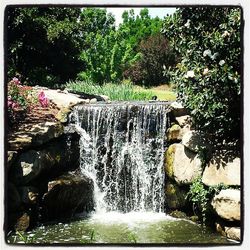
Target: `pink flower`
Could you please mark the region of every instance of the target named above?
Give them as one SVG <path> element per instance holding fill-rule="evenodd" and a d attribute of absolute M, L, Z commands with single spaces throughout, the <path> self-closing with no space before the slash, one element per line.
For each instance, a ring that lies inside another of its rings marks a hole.
<path fill-rule="evenodd" d="M 49 103 L 48 99 L 43 91 L 41 91 L 38 96 L 38 99 L 42 107 L 47 107 Z"/>
<path fill-rule="evenodd" d="M 21 83 L 18 78 L 14 77 L 12 80 L 16 85 L 20 85 Z"/>
<path fill-rule="evenodd" d="M 8 108 L 11 107 L 12 107 L 12 105 L 13 101 L 12 101 L 11 97 L 8 97 L 7 104 Z"/>
<path fill-rule="evenodd" d="M 13 102 L 12 101 L 11 108 L 13 109 L 18 108 L 19 105 L 17 104 L 19 103 Z"/>

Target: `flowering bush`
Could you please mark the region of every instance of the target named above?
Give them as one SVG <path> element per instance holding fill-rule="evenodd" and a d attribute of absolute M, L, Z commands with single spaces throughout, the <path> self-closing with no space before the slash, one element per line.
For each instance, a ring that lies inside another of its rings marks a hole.
<path fill-rule="evenodd" d="M 178 9 L 174 15 L 166 18 L 164 23 L 163 32 L 170 41 L 180 59 L 176 67 L 170 69 L 171 81 L 175 83 L 179 94 L 178 98 L 191 112 L 199 128 L 214 135 L 221 138 L 230 137 L 231 139 L 239 137 L 240 127 L 241 73 L 241 48 L 240 44 L 241 18 L 241 12 L 240 8 L 213 7 L 189 7 Z"/>
<path fill-rule="evenodd" d="M 8 120 L 10 124 L 12 124 L 23 117 L 26 113 L 30 111 L 30 109 L 38 104 L 38 102 L 40 103 L 42 107 L 47 107 L 49 104 L 48 98 L 45 95 L 43 91 L 42 91 L 38 94 L 36 90 L 29 86 L 25 86 L 21 84 L 20 80 L 18 78 L 14 77 L 8 84 L 8 95 L 7 100 L 8 116 Z"/>

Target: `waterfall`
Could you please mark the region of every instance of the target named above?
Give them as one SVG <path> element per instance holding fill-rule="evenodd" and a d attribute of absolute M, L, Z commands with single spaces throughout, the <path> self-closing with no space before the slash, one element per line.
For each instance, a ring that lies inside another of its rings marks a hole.
<path fill-rule="evenodd" d="M 121 102 L 121 103 L 85 105 L 75 107 L 71 115 L 71 123 L 75 123 L 81 136 L 80 143 L 80 160 L 81 170 L 92 178 L 95 184 L 95 194 L 96 210 L 129 212 L 132 211 L 147 211 L 162 212 L 164 208 L 164 162 L 165 138 L 166 130 L 169 125 L 169 107 L 165 102 L 151 103 L 127 103 Z"/>

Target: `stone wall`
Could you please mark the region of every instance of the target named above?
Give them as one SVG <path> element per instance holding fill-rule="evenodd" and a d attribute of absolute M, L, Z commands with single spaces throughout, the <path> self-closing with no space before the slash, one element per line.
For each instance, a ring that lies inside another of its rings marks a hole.
<path fill-rule="evenodd" d="M 184 211 L 188 211 L 192 210 L 192 204 L 187 198 L 187 194 L 192 183 L 196 178 L 201 178 L 205 188 L 222 184 L 227 188 L 222 190 L 210 200 L 209 205 L 212 209 L 209 220 L 215 227 L 218 231 L 229 238 L 240 241 L 241 235 L 240 231 L 241 219 L 241 198 L 240 185 L 241 187 L 240 174 L 241 168 L 240 159 L 236 154 L 228 149 L 215 150 L 213 141 L 200 132 L 195 130 L 192 123 L 192 118 L 187 113 L 184 107 L 175 101 L 172 105 L 171 127 L 168 130 L 166 135 L 169 146 L 165 154 L 165 170 L 167 178 L 166 183 L 166 199 L 167 207 L 169 211 L 179 210 Z M 206 164 L 200 154 L 201 150 L 206 156 Z"/>
<path fill-rule="evenodd" d="M 7 135 L 7 146 L 5 204 L 5 229 L 6 233 L 13 231 L 25 231 L 37 225 L 36 223 L 69 217 L 79 212 L 88 212 L 94 209 L 93 194 L 93 181 L 88 177 L 83 175 L 79 169 L 80 165 L 79 135 L 73 130 L 66 127 L 68 115 L 74 105 L 81 103 L 88 103 L 92 100 L 85 100 L 75 95 L 60 91 L 45 89 L 43 88 L 50 100 L 56 104 L 60 109 L 57 115 L 57 122 L 45 122 L 26 124 L 16 131 Z"/>

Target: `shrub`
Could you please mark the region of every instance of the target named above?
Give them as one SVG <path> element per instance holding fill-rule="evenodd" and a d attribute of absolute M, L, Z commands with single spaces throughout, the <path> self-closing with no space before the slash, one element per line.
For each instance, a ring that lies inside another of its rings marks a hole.
<path fill-rule="evenodd" d="M 138 84 L 142 84 L 145 86 L 149 86 L 158 85 L 161 83 L 165 83 L 167 80 L 166 74 L 164 74 L 164 68 L 168 67 L 175 64 L 176 60 L 175 56 L 172 51 L 167 40 L 162 34 L 156 34 L 149 37 L 146 40 L 142 40 L 139 46 L 138 51 L 141 55 L 140 59 L 134 64 L 124 72 L 124 77 L 129 78 L 134 82 Z"/>
<path fill-rule="evenodd" d="M 241 75 L 241 48 L 240 44 L 241 18 L 241 10 L 237 8 L 215 7 L 193 7 L 178 9 L 174 15 L 166 18 L 162 31 L 170 41 L 176 52 L 180 57 L 179 63 L 171 69 L 171 81 L 176 84 L 178 93 L 178 99 L 190 110 L 198 128 L 210 133 L 220 139 L 225 138 L 232 139 L 239 138 L 240 132 Z"/>
<path fill-rule="evenodd" d="M 23 119 L 26 114 L 39 102 L 42 107 L 47 107 L 49 104 L 48 98 L 45 95 L 43 91 L 41 91 L 38 95 L 38 92 L 31 87 L 29 86 L 22 85 L 19 79 L 15 77 L 8 83 L 8 95 L 7 99 L 8 117 L 9 126 L 17 122 L 21 119 Z"/>

